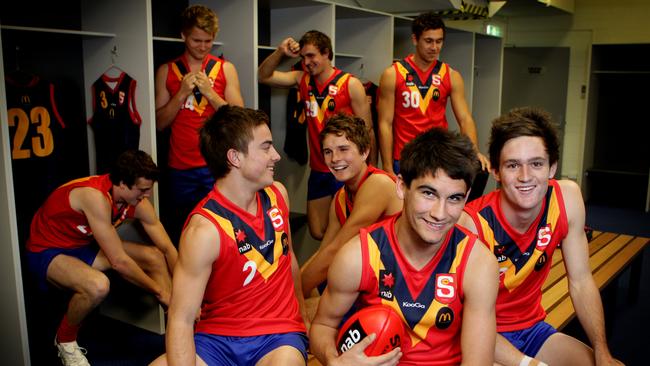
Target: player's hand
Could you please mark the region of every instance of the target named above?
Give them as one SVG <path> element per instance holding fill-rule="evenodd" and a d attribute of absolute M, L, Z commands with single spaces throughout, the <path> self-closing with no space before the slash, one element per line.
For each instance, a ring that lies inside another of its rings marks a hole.
<path fill-rule="evenodd" d="M 617 365 L 624 365 L 622 362 L 612 357 L 612 355 L 608 352 L 600 352 L 596 351 L 595 356 L 596 366 Z"/>
<path fill-rule="evenodd" d="M 181 83 L 181 87 L 179 92 L 183 94 L 181 94 L 185 98 L 191 94 L 195 86 L 196 77 L 196 73 L 192 72 L 189 73 L 184 75 L 182 80 Z"/>
<path fill-rule="evenodd" d="M 480 152 L 477 152 L 478 157 L 481 164 L 481 168 L 483 171 L 487 171 L 489 172 L 491 168 L 490 162 L 488 158 Z"/>
<path fill-rule="evenodd" d="M 171 293 L 171 292 L 165 289 L 164 289 L 156 296 L 158 300 L 164 308 L 168 308 L 170 303 Z"/>
<path fill-rule="evenodd" d="M 289 37 L 282 41 L 280 45 L 279 44 L 278 49 L 282 51 L 285 56 L 295 58 L 300 56 L 299 51 L 300 51 L 300 47 L 299 43 L 294 40 L 293 38 Z"/>
<path fill-rule="evenodd" d="M 203 95 L 207 96 L 213 93 L 215 91 L 212 89 L 213 83 L 210 79 L 205 73 L 204 71 L 200 71 L 202 72 L 197 72 L 195 75 L 195 81 L 194 83 L 199 90 Z"/>
<path fill-rule="evenodd" d="M 372 357 L 365 356 L 364 350 L 376 339 L 376 334 L 372 333 L 331 362 L 330 365 L 335 366 L 341 366 L 345 365 L 358 366 L 368 365 L 377 366 L 392 366 L 397 365 L 402 355 L 400 347 L 398 347 L 387 353 L 380 356 Z"/>

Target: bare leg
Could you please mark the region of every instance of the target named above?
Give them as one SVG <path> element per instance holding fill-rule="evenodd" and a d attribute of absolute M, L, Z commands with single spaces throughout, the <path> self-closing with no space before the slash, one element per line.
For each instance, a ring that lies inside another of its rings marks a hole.
<path fill-rule="evenodd" d="M 166 354 L 163 354 L 150 363 L 149 366 L 166 366 L 168 365 L 167 361 Z M 196 361 L 196 366 L 207 366 L 207 365 L 197 354 Z"/>
<path fill-rule="evenodd" d="M 329 208 L 332 198 L 330 195 L 316 199 L 307 201 L 307 208 L 308 224 L 311 236 L 317 240 L 322 240 L 327 227 L 328 221 Z"/>
<path fill-rule="evenodd" d="M 574 365 L 595 365 L 595 361 L 593 351 L 590 347 L 574 338 L 559 332 L 549 337 L 545 342 L 535 357 L 535 358 L 553 366 Z"/>
<path fill-rule="evenodd" d="M 284 365 L 291 366 L 306 365 L 305 360 L 299 350 L 291 346 L 281 346 L 268 353 L 257 362 L 256 366 L 263 366 Z"/>
<path fill-rule="evenodd" d="M 127 241 L 123 241 L 123 245 L 126 252 L 143 270 L 148 275 L 157 283 L 165 288 L 169 291 L 171 291 L 171 277 L 167 267 L 167 264 L 163 253 L 154 246 L 143 244 L 139 244 Z"/>
<path fill-rule="evenodd" d="M 66 314 L 68 321 L 71 325 L 79 325 L 86 316 L 97 306 L 101 303 L 108 294 L 110 289 L 110 283 L 106 275 L 99 270 L 91 267 L 77 258 L 61 254 L 55 257 L 50 264 L 47 271 L 47 276 L 48 280 L 57 286 L 71 290 L 73 294 L 70 300 Z"/>

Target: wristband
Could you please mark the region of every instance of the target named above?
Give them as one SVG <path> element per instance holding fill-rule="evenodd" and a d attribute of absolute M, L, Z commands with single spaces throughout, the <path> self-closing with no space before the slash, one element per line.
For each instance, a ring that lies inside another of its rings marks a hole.
<path fill-rule="evenodd" d="M 530 362 L 531 362 L 532 358 L 526 355 L 524 355 L 524 356 L 521 360 L 519 364 L 519 366 L 529 366 Z"/>

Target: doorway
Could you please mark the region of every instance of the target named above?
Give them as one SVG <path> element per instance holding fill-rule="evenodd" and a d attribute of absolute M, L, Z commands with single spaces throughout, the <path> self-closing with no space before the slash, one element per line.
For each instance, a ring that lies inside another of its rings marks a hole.
<path fill-rule="evenodd" d="M 516 107 L 531 106 L 539 107 L 549 112 L 559 128 L 560 142 L 560 158 L 562 154 L 562 144 L 565 123 L 570 49 L 567 47 L 504 47 L 503 86 L 501 112 L 504 113 Z M 556 178 L 561 177 L 561 158 L 558 162 Z"/>

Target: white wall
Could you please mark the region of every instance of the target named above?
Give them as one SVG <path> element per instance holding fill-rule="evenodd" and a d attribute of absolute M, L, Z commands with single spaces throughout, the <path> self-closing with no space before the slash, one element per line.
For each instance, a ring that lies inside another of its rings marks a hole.
<path fill-rule="evenodd" d="M 567 94 L 567 110 L 562 162 L 562 176 L 576 179 L 582 184 L 585 155 L 584 151 L 587 121 L 587 110 L 589 95 L 581 93 L 583 85 L 588 91 L 591 59 L 591 48 L 593 44 L 650 43 L 650 29 L 647 25 L 647 14 L 650 14 L 650 0 L 619 0 L 614 2 L 605 0 L 577 0 L 574 14 L 558 16 L 511 18 L 502 20 L 508 25 L 505 40 L 506 46 L 571 47 L 570 57 L 569 82 Z"/>

